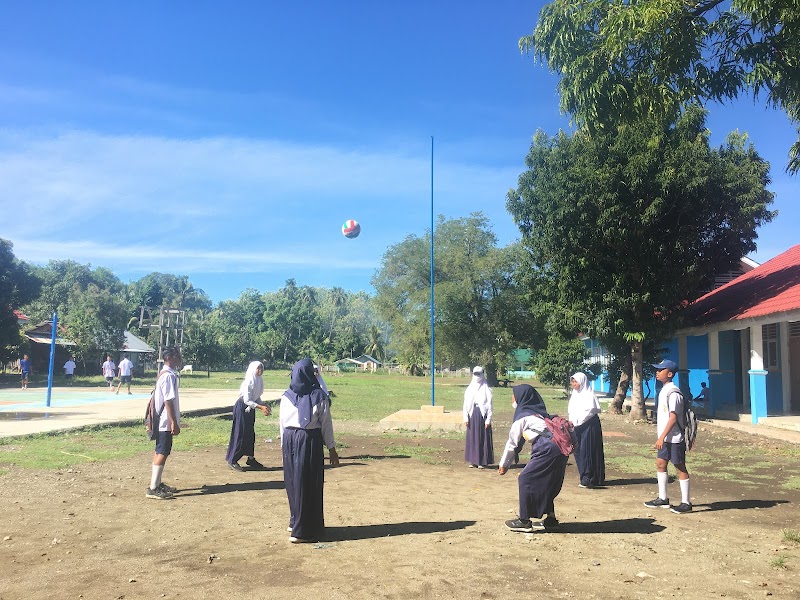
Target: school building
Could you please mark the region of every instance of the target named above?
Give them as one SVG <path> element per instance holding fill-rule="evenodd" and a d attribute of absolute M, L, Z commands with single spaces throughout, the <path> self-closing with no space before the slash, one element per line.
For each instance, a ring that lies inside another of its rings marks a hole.
<path fill-rule="evenodd" d="M 711 393 L 704 412 L 710 416 L 725 416 L 735 418 L 749 414 L 752 423 L 757 424 L 770 417 L 800 414 L 800 244 L 763 264 L 753 267 L 694 301 L 687 309 L 686 315 L 690 325 L 680 331 L 666 346 L 667 350 L 663 357 L 672 359 L 679 365 L 678 384 L 685 394 L 699 394 L 701 382 L 706 382 Z M 584 340 L 596 360 L 602 363 L 606 358 L 603 350 L 594 340 Z M 608 391 L 608 383 L 601 377 L 594 383 L 599 391 Z M 651 379 L 646 385 L 645 393 L 650 387 L 654 396 L 655 382 Z"/>

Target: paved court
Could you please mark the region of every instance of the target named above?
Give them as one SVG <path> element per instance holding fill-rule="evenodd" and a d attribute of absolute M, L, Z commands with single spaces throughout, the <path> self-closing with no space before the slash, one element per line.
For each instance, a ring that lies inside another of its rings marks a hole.
<path fill-rule="evenodd" d="M 12 389 L 0 389 L 0 437 L 6 437 L 64 430 L 93 425 L 142 421 L 151 388 L 133 386 L 131 396 L 124 389 L 117 395 L 105 387 L 60 387 L 52 389 L 50 406 L 46 406 L 46 388 Z M 217 390 L 187 389 L 180 392 L 182 416 L 230 412 L 238 390 Z M 284 390 L 265 390 L 264 399 L 279 398 Z"/>

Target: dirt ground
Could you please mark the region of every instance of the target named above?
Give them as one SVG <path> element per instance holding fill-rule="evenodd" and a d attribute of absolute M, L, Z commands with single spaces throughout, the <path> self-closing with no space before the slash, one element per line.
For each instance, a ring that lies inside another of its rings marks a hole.
<path fill-rule="evenodd" d="M 580 489 L 572 458 L 556 507 L 564 528 L 562 533 L 513 534 L 502 522 L 517 515 L 517 468 L 502 477 L 494 470 L 479 471 L 465 466 L 462 441 L 375 433 L 368 425 L 338 424 L 342 465 L 326 469 L 325 504 L 327 539 L 317 544 L 288 544 L 288 508 L 282 480 L 279 446 L 260 437 L 257 455 L 269 470 L 238 473 L 226 468 L 223 447 L 175 453 L 166 464 L 165 481 L 181 489 L 172 501 L 145 500 L 144 492 L 149 480 L 149 453 L 121 461 L 90 463 L 64 471 L 27 471 L 15 469 L 0 479 L 0 538 L 0 596 L 3 600 L 47 598 L 387 598 L 706 598 L 710 597 L 800 599 L 800 545 L 784 539 L 783 529 L 800 529 L 800 491 L 779 486 L 792 463 L 754 469 L 757 477 L 746 482 L 693 476 L 694 513 L 685 516 L 642 506 L 657 493 L 654 473 L 635 475 L 608 468 L 608 486 L 595 490 Z M 604 414 L 608 451 L 652 443 L 653 429 Z M 708 449 L 759 446 L 780 450 L 780 443 L 730 431 L 701 432 Z M 494 443 L 499 457 L 508 424 L 497 423 Z M 719 464 L 755 460 L 747 457 L 714 457 Z M 669 486 L 673 500 L 680 496 L 676 481 Z"/>

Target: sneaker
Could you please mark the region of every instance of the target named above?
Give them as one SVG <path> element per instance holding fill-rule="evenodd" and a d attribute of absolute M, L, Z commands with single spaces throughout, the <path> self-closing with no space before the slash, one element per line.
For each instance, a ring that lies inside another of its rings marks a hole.
<path fill-rule="evenodd" d="M 657 498 L 650 501 L 644 502 L 644 506 L 651 508 L 670 508 L 669 498 L 665 499 Z"/>
<path fill-rule="evenodd" d="M 227 463 L 230 469 L 237 471 L 243 471 L 243 468 L 237 463 Z"/>
<path fill-rule="evenodd" d="M 251 457 L 246 460 L 246 465 L 252 469 L 259 470 L 261 470 L 265 468 L 263 464 L 258 461 L 253 457 Z"/>
<path fill-rule="evenodd" d="M 312 543 L 316 543 L 316 540 L 301 538 L 299 538 L 292 536 L 290 537 L 289 538 L 289 542 L 293 544 Z"/>
<path fill-rule="evenodd" d="M 159 484 L 158 488 L 163 490 L 171 494 L 175 494 L 178 490 L 176 487 L 170 486 L 162 482 L 162 483 Z"/>
<path fill-rule="evenodd" d="M 479 470 L 484 470 L 487 468 L 483 465 L 478 465 L 477 468 Z"/>
<path fill-rule="evenodd" d="M 678 505 L 671 508 L 671 512 L 678 514 L 682 514 L 692 512 L 692 505 L 688 503 L 683 502 Z"/>
<path fill-rule="evenodd" d="M 173 494 L 164 490 L 159 487 L 155 489 L 148 488 L 146 493 L 146 497 L 148 498 L 165 500 L 173 498 Z"/>
<path fill-rule="evenodd" d="M 288 526 L 286 531 L 291 533 L 293 531 L 293 527 L 292 526 Z"/>
<path fill-rule="evenodd" d="M 548 515 L 542 522 L 543 526 L 546 531 L 560 531 L 560 524 L 558 520 L 553 516 Z"/>
<path fill-rule="evenodd" d="M 469 467 L 470 468 L 477 468 L 478 465 L 474 464 L 470 464 Z"/>
<path fill-rule="evenodd" d="M 529 533 L 533 532 L 534 528 L 531 521 L 529 520 L 513 519 L 515 520 L 509 520 L 504 523 L 512 531 Z"/>

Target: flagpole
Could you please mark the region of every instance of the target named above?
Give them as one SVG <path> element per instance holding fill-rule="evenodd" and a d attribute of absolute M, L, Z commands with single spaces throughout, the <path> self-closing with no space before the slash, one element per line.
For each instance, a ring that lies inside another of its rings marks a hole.
<path fill-rule="evenodd" d="M 430 240 L 430 308 L 431 358 L 431 405 L 435 407 L 435 342 L 434 297 L 434 206 L 433 201 L 434 197 L 433 186 L 433 170 L 434 148 L 434 137 L 431 135 L 431 217 Z"/>

